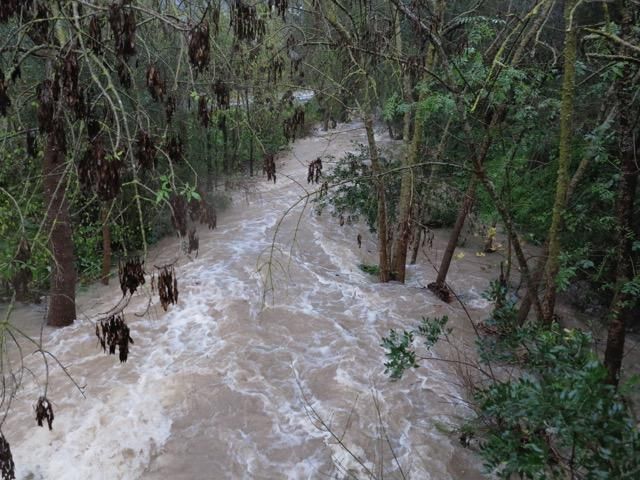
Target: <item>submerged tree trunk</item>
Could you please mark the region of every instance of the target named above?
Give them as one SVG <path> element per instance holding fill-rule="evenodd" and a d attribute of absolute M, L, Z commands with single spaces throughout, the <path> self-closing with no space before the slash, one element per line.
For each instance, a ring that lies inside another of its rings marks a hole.
<path fill-rule="evenodd" d="M 104 285 L 108 285 L 112 259 L 111 240 L 111 232 L 109 222 L 109 210 L 106 205 L 102 205 L 101 210 L 102 232 L 102 239 L 103 251 L 101 280 Z"/>
<path fill-rule="evenodd" d="M 66 198 L 66 191 L 65 160 L 56 133 L 50 133 L 47 138 L 43 162 L 43 172 L 44 200 L 47 207 L 46 218 L 46 224 L 50 233 L 50 245 L 52 257 L 52 271 L 47 316 L 47 324 L 51 326 L 66 326 L 72 324 L 76 317 L 75 294 L 76 273 L 75 266 L 74 249 L 68 202 Z"/>
<path fill-rule="evenodd" d="M 560 237 L 561 225 L 569 179 L 569 168 L 571 160 L 572 123 L 575 86 L 575 71 L 577 40 L 577 31 L 575 25 L 571 25 L 573 10 L 577 0 L 565 0 L 564 18 L 566 31 L 564 46 L 564 68 L 560 117 L 560 135 L 556 191 L 551 223 L 548 236 L 548 256 L 544 274 L 545 292 L 542 302 L 542 315 L 544 323 L 550 324 L 553 320 L 556 296 L 556 277 L 559 271 Z"/>
<path fill-rule="evenodd" d="M 444 288 L 446 283 L 446 279 L 453 255 L 467 216 L 472 209 L 475 199 L 477 180 L 474 175 L 470 180 L 460 209 L 459 210 L 454 226 L 450 234 L 443 256 L 435 283 L 438 288 Z"/>
<path fill-rule="evenodd" d="M 413 135 L 403 166 L 404 168 L 401 179 L 401 186 L 398 209 L 398 217 L 397 232 L 393 251 L 391 268 L 393 273 L 394 279 L 404 283 L 405 279 L 407 253 L 412 224 L 411 219 L 414 206 L 416 175 L 414 167 L 417 162 L 423 132 L 422 131 L 424 123 L 422 118 L 416 114 L 414 122 L 414 128 Z"/>
<path fill-rule="evenodd" d="M 407 255 L 412 228 L 412 213 L 415 208 L 414 201 L 415 196 L 416 174 L 414 167 L 417 163 L 422 143 L 425 118 L 416 110 L 414 117 L 413 132 L 410 139 L 410 118 L 405 113 L 404 125 L 405 151 L 398 209 L 398 219 L 396 235 L 391 262 L 392 271 L 395 279 L 404 283 L 405 279 Z M 436 31 L 441 23 L 445 8 L 445 0 L 438 0 L 435 5 L 436 9 L 432 26 Z M 434 45 L 429 45 L 425 65 L 427 70 L 432 70 L 436 60 L 435 49 Z M 408 71 L 404 76 L 405 102 L 411 90 L 411 84 Z M 401 44 L 401 35 L 397 34 L 398 51 L 402 51 Z M 425 94 L 421 93 L 419 97 L 419 102 L 425 99 Z"/>
<path fill-rule="evenodd" d="M 621 164 L 621 177 L 619 182 L 616 212 L 618 241 L 617 248 L 617 261 L 615 291 L 609 314 L 609 323 L 604 363 L 608 371 L 608 381 L 614 385 L 618 385 L 624 351 L 625 337 L 625 321 L 626 313 L 633 305 L 635 299 L 624 287 L 634 277 L 634 267 L 632 257 L 632 246 L 635 237 L 633 227 L 633 217 L 635 197 L 639 173 L 635 158 L 636 148 L 634 140 L 634 120 L 635 113 L 631 108 L 633 103 L 632 82 L 633 68 L 626 62 L 622 76 L 615 82 L 619 105 L 618 128 Z M 623 12 L 623 19 L 621 27 L 621 38 L 630 39 L 632 17 L 628 4 Z"/>
<path fill-rule="evenodd" d="M 384 184 L 381 174 L 382 170 L 379 159 L 373 128 L 373 120 L 370 113 L 366 113 L 364 121 L 368 143 L 373 174 L 377 192 L 377 199 L 378 203 L 377 216 L 378 242 L 379 264 L 379 280 L 387 283 L 390 279 L 390 269 L 388 251 L 388 233 L 386 203 Z"/>
<path fill-rule="evenodd" d="M 420 226 L 416 226 L 414 229 L 414 235 L 412 247 L 412 253 L 410 262 L 411 266 L 416 264 L 419 251 L 420 245 L 422 238 L 423 228 Z"/>
<path fill-rule="evenodd" d="M 467 216 L 470 211 L 474 201 L 477 180 L 474 175 L 470 180 L 464 199 L 451 234 L 438 272 L 438 276 L 434 286 L 434 291 L 446 291 L 446 278 L 456 246 Z M 531 27 L 522 37 L 516 48 L 510 64 L 517 67 L 524 55 L 525 49 L 542 26 L 549 10 L 553 6 L 554 2 L 546 0 L 535 5 L 529 14 L 535 17 Z M 479 148 L 471 152 L 475 166 L 482 166 L 492 143 L 493 129 L 505 119 L 507 111 L 507 104 L 503 103 L 495 108 L 490 120 L 485 137 Z M 442 59 L 451 76 L 452 69 L 445 55 Z M 469 131 L 468 118 L 464 117 L 465 129 Z M 465 111 L 464 106 L 458 101 L 458 107 L 461 112 Z"/>

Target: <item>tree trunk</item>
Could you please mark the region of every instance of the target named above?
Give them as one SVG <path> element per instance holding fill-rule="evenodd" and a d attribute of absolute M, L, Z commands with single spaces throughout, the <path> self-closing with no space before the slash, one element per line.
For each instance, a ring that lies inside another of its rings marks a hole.
<path fill-rule="evenodd" d="M 102 269 L 101 280 L 104 285 L 109 285 L 109 278 L 111 267 L 112 256 L 111 243 L 111 234 L 109 222 L 109 210 L 106 205 L 102 205 L 101 211 L 102 231 L 103 256 L 102 263 Z"/>
<path fill-rule="evenodd" d="M 527 293 L 530 301 L 535 307 L 537 312 L 541 313 L 541 306 L 534 288 L 528 288 L 534 282 L 528 268 L 527 261 L 512 220 L 510 212 L 499 197 L 498 193 L 483 169 L 481 165 L 477 165 L 477 175 L 494 204 L 500 215 L 506 229 L 520 268 L 521 275 L 523 278 L 527 287 Z"/>
<path fill-rule="evenodd" d="M 76 275 L 75 266 L 74 249 L 68 203 L 66 197 L 65 155 L 60 150 L 56 133 L 50 133 L 47 138 L 43 162 L 43 173 L 44 201 L 47 206 L 46 223 L 50 233 L 50 245 L 52 256 L 52 271 L 47 316 L 47 324 L 51 326 L 68 326 L 76 319 L 75 292 Z"/>
<path fill-rule="evenodd" d="M 407 146 L 405 152 L 398 209 L 398 222 L 391 263 L 392 271 L 395 279 L 404 283 L 405 279 L 407 255 L 412 228 L 412 212 L 414 208 L 416 173 L 413 168 L 417 164 L 422 142 L 425 119 L 417 109 L 414 116 L 413 131 L 410 139 L 410 111 L 405 114 L 403 135 Z M 437 30 L 442 21 L 445 8 L 445 1 L 439 0 L 437 3 L 433 28 Z M 436 60 L 435 49 L 431 44 L 426 54 L 426 70 L 432 70 Z M 410 98 L 411 88 L 409 73 L 404 74 L 405 101 Z M 396 35 L 398 51 L 402 51 L 401 35 L 398 31 Z M 419 102 L 425 99 L 425 94 L 420 93 Z M 399 29 L 399 20 L 396 25 Z"/>
<path fill-rule="evenodd" d="M 438 288 L 444 288 L 448 272 L 458 240 L 468 214 L 472 209 L 475 199 L 475 195 L 477 183 L 477 179 L 474 175 L 470 180 L 460 209 L 453 228 L 449 236 L 448 242 L 446 246 L 435 283 Z"/>
<path fill-rule="evenodd" d="M 550 324 L 553 320 L 556 296 L 556 277 L 559 271 L 560 237 L 561 225 L 569 179 L 569 169 L 571 158 L 572 124 L 574 96 L 575 90 L 575 72 L 577 37 L 577 29 L 570 23 L 572 19 L 572 12 L 577 0 L 565 0 L 564 16 L 566 32 L 564 46 L 564 69 L 560 118 L 560 133 L 558 167 L 555 198 L 548 238 L 548 256 L 544 274 L 545 292 L 541 305 L 544 324 Z"/>
<path fill-rule="evenodd" d="M 609 311 L 609 323 L 604 363 L 608 371 L 608 382 L 614 385 L 618 385 L 624 351 L 625 337 L 625 322 L 626 312 L 636 303 L 632 294 L 626 292 L 623 286 L 634 277 L 634 269 L 632 257 L 632 247 L 634 239 L 633 218 L 635 196 L 638 179 L 638 168 L 636 164 L 633 126 L 635 113 L 632 109 L 633 85 L 632 78 L 633 70 L 630 63 L 625 63 L 622 75 L 616 81 L 616 90 L 619 106 L 618 129 L 622 175 L 619 182 L 616 212 L 618 241 L 617 248 L 617 260 L 615 294 Z M 632 18 L 630 8 L 626 1 L 621 27 L 621 38 L 630 40 Z"/>
<path fill-rule="evenodd" d="M 382 170 L 380 165 L 373 127 L 373 121 L 370 114 L 366 114 L 364 121 L 367 137 L 372 167 L 372 172 L 375 177 L 374 181 L 376 185 L 378 205 L 377 214 L 378 243 L 379 261 L 379 280 L 387 283 L 390 279 L 390 269 L 388 253 L 388 232 L 384 183 L 381 176 Z"/>
<path fill-rule="evenodd" d="M 590 155 L 585 155 L 580 162 L 571 179 L 568 186 L 564 201 L 564 210 L 568 207 L 570 200 L 575 192 L 580 182 L 586 173 L 591 160 Z M 615 90 L 615 84 L 612 84 L 603 100 L 598 119 L 598 125 L 603 125 L 611 122 L 616 111 L 616 102 L 609 101 Z M 545 241 L 543 248 L 533 274 L 531 288 L 534 288 L 536 297 L 540 288 L 548 255 L 548 243 Z M 520 305 L 517 318 L 520 325 L 524 324 L 528 316 L 531 306 L 530 295 L 528 291 Z M 540 322 L 543 319 L 539 318 Z"/>
<path fill-rule="evenodd" d="M 415 265 L 417 261 L 417 257 L 419 252 L 420 244 L 422 237 L 423 228 L 421 226 L 417 226 L 414 230 L 414 236 L 412 248 L 412 253 L 410 263 L 411 265 Z"/>
<path fill-rule="evenodd" d="M 467 215 L 470 211 L 474 201 L 477 180 L 474 176 L 470 181 L 463 203 L 448 241 L 435 284 L 436 290 L 445 288 L 446 278 L 455 249 Z M 529 14 L 537 16 L 531 27 L 522 38 L 518 45 L 510 62 L 512 66 L 517 66 L 524 55 L 525 49 L 543 24 L 546 14 L 554 3 L 550 1 L 544 1 L 537 4 Z M 475 165 L 483 165 L 492 142 L 493 131 L 498 124 L 502 122 L 506 115 L 507 105 L 502 103 L 494 110 L 483 142 L 478 149 L 471 152 Z M 452 70 L 445 54 L 442 58 L 447 74 L 452 76 Z M 458 107 L 461 112 L 466 112 L 465 107 L 458 101 Z M 466 129 L 470 131 L 466 117 L 464 120 Z M 404 13 L 408 11 L 403 8 Z"/>
<path fill-rule="evenodd" d="M 398 209 L 398 216 L 397 233 L 394 245 L 391 268 L 394 276 L 394 279 L 404 283 L 406 270 L 406 262 L 409 240 L 411 233 L 411 215 L 414 208 L 415 186 L 415 174 L 414 167 L 417 162 L 423 131 L 424 120 L 416 114 L 414 122 L 414 129 L 412 139 L 403 166 L 404 168 L 401 179 L 401 186 Z"/>

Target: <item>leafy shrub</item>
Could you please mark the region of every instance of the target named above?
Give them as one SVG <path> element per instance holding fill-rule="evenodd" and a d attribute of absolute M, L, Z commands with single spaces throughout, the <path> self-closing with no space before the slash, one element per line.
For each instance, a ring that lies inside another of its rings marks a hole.
<path fill-rule="evenodd" d="M 356 221 L 360 219 L 364 220 L 372 232 L 376 231 L 377 210 L 378 202 L 375 184 L 371 171 L 368 148 L 360 144 L 356 153 L 349 152 L 337 161 L 333 170 L 324 177 L 329 186 L 335 186 L 329 190 L 328 194 L 317 200 L 317 211 L 321 212 L 328 206 L 332 207 L 331 213 L 335 216 L 350 216 Z M 395 211 L 400 189 L 400 175 L 391 173 L 383 176 L 387 203 L 387 220 L 391 225 L 395 220 Z M 380 161 L 384 170 L 388 171 L 398 167 L 399 162 L 388 157 L 385 152 L 380 152 Z"/>
<path fill-rule="evenodd" d="M 477 384 L 471 393 L 477 417 L 461 427 L 461 443 L 468 446 L 470 438 L 480 437 L 480 452 L 487 470 L 502 478 L 549 479 L 581 478 L 591 480 L 635 478 L 640 470 L 640 433 L 632 412 L 624 396 L 634 384 L 626 384 L 618 391 L 606 382 L 607 372 L 593 349 L 593 339 L 589 333 L 574 329 L 564 329 L 555 323 L 549 327 L 541 325 L 516 326 L 515 317 L 516 311 L 503 283 L 493 282 L 485 296 L 495 302 L 496 307 L 486 324 L 495 328 L 493 334 L 481 338 L 478 343 L 480 361 L 477 372 L 485 372 L 487 363 L 509 363 L 517 367 L 505 380 L 486 373 L 486 380 Z M 422 358 L 415 351 L 414 338 L 419 335 L 426 339 L 425 346 L 428 350 L 445 334 L 445 318 L 432 320 L 425 319 L 418 329 L 399 333 L 393 330 L 381 343 L 386 350 L 386 372 L 394 379 L 400 378 L 406 369 L 416 367 Z"/>

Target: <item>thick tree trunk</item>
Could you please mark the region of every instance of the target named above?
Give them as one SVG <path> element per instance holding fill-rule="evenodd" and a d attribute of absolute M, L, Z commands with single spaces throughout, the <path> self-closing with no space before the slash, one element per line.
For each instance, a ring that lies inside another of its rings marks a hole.
<path fill-rule="evenodd" d="M 448 271 L 450 267 L 451 261 L 467 216 L 472 209 L 475 199 L 477 180 L 474 175 L 470 180 L 460 209 L 453 228 L 449 236 L 448 242 L 446 246 L 435 283 L 438 288 L 444 288 Z"/>
<path fill-rule="evenodd" d="M 586 173 L 591 160 L 591 155 L 585 155 L 580 162 L 569 183 L 564 201 L 564 210 L 568 207 L 570 200 L 582 179 Z M 608 91 L 602 104 L 598 119 L 598 125 L 602 126 L 611 122 L 615 113 L 617 110 L 614 102 L 609 101 L 615 92 L 615 84 L 612 84 Z M 541 286 L 548 255 L 548 243 L 545 242 L 532 276 L 532 283 L 531 288 L 533 288 L 537 297 Z M 520 305 L 517 317 L 519 325 L 522 325 L 527 319 L 531 307 L 530 294 L 528 291 Z M 542 318 L 537 319 L 542 321 Z"/>
<path fill-rule="evenodd" d="M 52 270 L 47 317 L 47 324 L 51 326 L 66 326 L 72 324 L 76 317 L 75 296 L 76 272 L 75 267 L 74 249 L 68 203 L 66 197 L 65 159 L 56 139 L 56 134 L 51 132 L 48 136 L 45 148 L 43 163 L 43 171 L 44 201 L 47 206 L 46 219 L 47 226 L 50 230 L 50 245 L 52 256 Z"/>
<path fill-rule="evenodd" d="M 102 233 L 103 256 L 102 261 L 102 269 L 101 280 L 104 285 L 108 285 L 112 259 L 111 240 L 111 234 L 109 222 L 109 208 L 104 204 L 101 209 Z"/>
<path fill-rule="evenodd" d="M 634 300 L 633 296 L 625 291 L 624 286 L 634 277 L 634 269 L 632 257 L 632 247 L 634 239 L 633 218 L 635 196 L 638 179 L 638 169 L 635 159 L 636 147 L 634 143 L 634 135 L 633 126 L 635 113 L 632 109 L 633 85 L 632 78 L 633 70 L 630 63 L 625 63 L 622 76 L 616 81 L 616 90 L 619 105 L 618 128 L 622 174 L 619 183 L 616 213 L 618 226 L 617 262 L 616 275 L 616 289 L 609 313 L 609 324 L 604 363 L 608 371 L 608 381 L 614 385 L 618 385 L 624 352 L 625 336 L 625 322 L 626 312 L 633 306 Z M 628 40 L 631 35 L 632 16 L 628 2 L 626 2 L 621 28 L 621 37 Z"/>
<path fill-rule="evenodd" d="M 409 137 L 410 127 L 410 112 L 405 113 L 404 126 L 405 152 L 398 209 L 398 219 L 396 235 L 391 262 L 392 271 L 395 279 L 404 283 L 405 279 L 407 255 L 412 229 L 412 212 L 415 208 L 414 202 L 415 196 L 416 172 L 413 167 L 417 164 L 422 143 L 425 118 L 416 110 L 413 125 L 413 134 Z M 445 0 L 437 0 L 436 7 L 432 28 L 436 31 L 441 23 L 445 8 Z M 426 54 L 426 70 L 432 70 L 436 60 L 435 49 L 431 44 Z M 410 98 L 411 88 L 409 73 L 404 74 L 405 101 Z M 402 51 L 401 35 L 397 33 L 397 41 L 398 51 Z M 424 94 L 420 94 L 419 102 L 425 99 Z"/>
<path fill-rule="evenodd" d="M 435 290 L 444 289 L 447 275 L 456 246 L 467 216 L 473 205 L 477 180 L 474 176 L 470 181 L 465 197 L 449 239 L 438 273 L 438 277 L 435 283 Z M 518 44 L 511 60 L 511 65 L 517 66 L 524 55 L 525 49 L 541 27 L 548 11 L 554 3 L 547 0 L 536 5 L 530 13 L 536 19 Z M 471 152 L 474 164 L 482 166 L 491 145 L 493 132 L 496 126 L 502 122 L 506 115 L 507 105 L 502 103 L 494 110 L 484 139 L 477 152 Z M 448 75 L 452 75 L 452 70 L 445 54 L 442 59 Z M 466 112 L 465 107 L 458 101 L 458 106 L 461 112 Z M 470 131 L 467 118 L 465 118 L 466 129 Z M 403 11 L 411 17 L 407 10 L 401 7 Z"/>
<path fill-rule="evenodd" d="M 416 115 L 412 140 L 405 159 L 401 182 L 401 188 L 398 207 L 399 211 L 398 216 L 397 233 L 394 245 L 391 268 L 393 273 L 394 279 L 404 283 L 405 279 L 407 253 L 412 224 L 411 219 L 414 206 L 416 175 L 414 167 L 417 162 L 422 136 L 423 119 Z"/>
<path fill-rule="evenodd" d="M 532 298 L 538 298 L 538 293 L 544 273 L 544 266 L 545 266 L 548 253 L 548 244 L 545 243 L 539 260 L 531 276 L 531 283 L 525 286 L 526 290 L 526 294 L 521 303 L 517 315 L 517 325 L 523 325 L 526 321 L 533 303 Z M 542 321 L 542 318 L 537 319 Z"/>
<path fill-rule="evenodd" d="M 414 228 L 414 235 L 412 249 L 412 253 L 410 263 L 411 265 L 415 265 L 417 261 L 417 257 L 419 252 L 420 244 L 422 237 L 423 228 L 418 226 Z"/>
<path fill-rule="evenodd" d="M 577 29 L 571 25 L 572 12 L 577 0 L 565 0 L 564 17 L 566 30 L 564 46 L 564 69 L 560 118 L 560 133 L 558 167 L 555 198 L 548 238 L 548 256 L 544 274 L 545 292 L 542 302 L 542 314 L 544 323 L 550 324 L 553 320 L 556 296 L 556 277 L 559 271 L 560 237 L 562 219 L 569 180 L 569 168 L 571 160 L 571 150 L 573 110 L 575 87 L 575 71 L 577 40 Z"/>

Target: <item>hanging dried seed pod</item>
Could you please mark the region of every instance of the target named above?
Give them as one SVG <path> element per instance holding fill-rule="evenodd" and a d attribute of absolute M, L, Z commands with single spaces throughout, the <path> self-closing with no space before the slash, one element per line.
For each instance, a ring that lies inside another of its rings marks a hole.
<path fill-rule="evenodd" d="M 158 289 L 161 305 L 164 310 L 167 311 L 169 304 L 177 304 L 178 300 L 178 295 L 177 280 L 173 266 L 169 267 L 164 267 L 160 272 L 158 278 Z"/>
<path fill-rule="evenodd" d="M 115 354 L 117 348 L 119 351 L 119 359 L 121 363 L 127 362 L 129 351 L 129 343 L 134 344 L 134 342 L 130 335 L 130 330 L 128 326 L 121 315 L 113 315 L 108 318 L 101 320 L 96 326 L 96 335 L 102 348 L 106 354 L 108 349 L 109 356 Z"/>
<path fill-rule="evenodd" d="M 101 18 L 94 14 L 89 22 L 88 29 L 88 37 L 86 42 L 86 46 L 92 50 L 96 55 L 100 55 L 102 52 L 102 23 Z"/>
<path fill-rule="evenodd" d="M 156 149 L 152 138 L 147 132 L 141 129 L 138 133 L 136 141 L 136 157 L 141 168 L 148 170 L 154 169 L 157 163 Z"/>
<path fill-rule="evenodd" d="M 174 113 L 176 109 L 176 100 L 174 96 L 173 95 L 169 95 L 166 101 L 165 106 L 165 111 L 167 123 L 171 123 L 172 118 Z"/>
<path fill-rule="evenodd" d="M 39 107 L 37 115 L 40 129 L 42 133 L 53 131 L 54 121 L 55 98 L 53 82 L 48 79 L 46 79 L 39 85 L 37 94 L 39 103 Z"/>
<path fill-rule="evenodd" d="M 160 73 L 158 69 L 155 65 L 150 65 L 147 70 L 146 79 L 146 84 L 149 91 L 154 101 L 162 101 L 163 99 L 165 89 L 165 85 L 164 81 L 161 77 Z"/>
<path fill-rule="evenodd" d="M 172 136 L 167 141 L 164 148 L 171 162 L 177 164 L 182 163 L 184 154 L 183 148 L 183 144 L 181 138 L 177 136 Z"/>
<path fill-rule="evenodd" d="M 269 0 L 268 3 L 269 10 L 275 9 L 278 15 L 280 15 L 283 21 L 285 21 L 285 16 L 288 6 L 288 1 L 286 0 Z"/>
<path fill-rule="evenodd" d="M 272 181 L 276 184 L 276 166 L 274 158 L 274 154 L 273 153 L 265 155 L 263 165 L 263 174 L 266 174 L 268 181 L 274 180 Z"/>
<path fill-rule="evenodd" d="M 31 157 L 35 158 L 37 154 L 37 137 L 33 130 L 28 130 L 26 133 L 25 145 L 27 154 Z"/>
<path fill-rule="evenodd" d="M 304 107 L 298 106 L 291 117 L 283 121 L 283 131 L 286 141 L 295 140 L 296 136 L 296 132 L 304 127 L 305 118 L 305 114 Z"/>
<path fill-rule="evenodd" d="M 208 67 L 210 59 L 209 25 L 207 20 L 203 20 L 200 24 L 194 27 L 189 34 L 189 58 L 192 65 L 196 71 L 196 73 L 201 72 Z"/>
<path fill-rule="evenodd" d="M 320 178 L 322 174 L 322 162 L 320 157 L 319 157 L 308 165 L 308 175 L 307 179 L 308 183 L 319 183 Z"/>
<path fill-rule="evenodd" d="M 115 3 L 110 6 L 109 15 L 109 22 L 114 36 L 115 48 L 116 54 L 126 60 L 131 56 L 135 55 L 136 51 L 135 45 L 136 23 L 135 12 L 129 8 L 125 8 L 130 2 L 130 0 L 121 0 L 120 3 Z"/>
<path fill-rule="evenodd" d="M 202 95 L 199 99 L 198 115 L 202 125 L 205 129 L 209 127 L 210 117 L 210 113 L 208 105 L 208 100 L 206 96 Z"/>
<path fill-rule="evenodd" d="M 79 70 L 78 58 L 75 51 L 71 49 L 64 58 L 62 58 L 58 67 L 57 75 L 59 79 L 62 94 L 62 98 L 70 109 L 77 112 L 81 109 L 82 101 L 78 86 Z"/>
<path fill-rule="evenodd" d="M 214 34 L 217 34 L 219 31 L 220 9 L 216 6 L 214 6 L 211 10 L 211 22 L 213 29 Z"/>
<path fill-rule="evenodd" d="M 4 435 L 0 433 L 0 474 L 3 480 L 15 480 L 15 466 L 12 455 L 11 451 L 10 446 Z"/>
<path fill-rule="evenodd" d="M 11 106 L 11 101 L 7 93 L 7 86 L 5 80 L 4 72 L 0 69 L 0 117 L 3 117 L 7 115 L 8 108 Z"/>
<path fill-rule="evenodd" d="M 172 223 L 176 231 L 180 236 L 185 237 L 187 234 L 187 220 L 188 212 L 186 200 L 181 195 L 173 194 L 172 195 L 169 202 L 171 206 Z"/>
<path fill-rule="evenodd" d="M 52 148 L 61 154 L 65 154 L 67 150 L 66 135 L 64 128 L 64 123 L 61 121 L 57 121 L 54 126 L 52 132 L 50 132 L 50 140 L 52 140 Z"/>
<path fill-rule="evenodd" d="M 202 201 L 202 204 L 200 210 L 199 222 L 207 227 L 212 230 L 216 228 L 217 224 L 217 215 L 215 209 L 212 205 L 207 204 L 206 202 Z"/>
<path fill-rule="evenodd" d="M 218 108 L 224 109 L 228 109 L 230 105 L 230 92 L 228 86 L 221 79 L 217 79 L 213 86 L 213 90 L 215 95 Z"/>
<path fill-rule="evenodd" d="M 51 13 L 45 1 L 37 1 L 34 6 L 32 5 L 24 5 L 21 11 L 23 24 L 28 24 L 27 32 L 31 39 L 36 44 L 44 44 L 48 42 L 51 24 Z M 28 3 L 26 2 L 18 2 L 21 3 Z"/>
<path fill-rule="evenodd" d="M 233 27 L 234 34 L 238 40 L 248 40 L 252 41 L 261 38 L 266 32 L 266 25 L 263 19 L 259 18 L 255 5 L 247 5 L 243 0 L 235 0 L 230 17 L 230 22 Z"/>
<path fill-rule="evenodd" d="M 43 427 L 43 421 L 46 420 L 50 431 L 52 428 L 52 424 L 54 419 L 54 415 L 51 404 L 46 397 L 42 396 L 39 399 L 35 408 L 36 414 L 36 419 L 38 426 Z"/>
<path fill-rule="evenodd" d="M 122 166 L 122 161 L 115 156 L 107 154 L 100 140 L 95 140 L 82 160 L 83 165 L 79 170 L 80 179 L 88 188 L 92 188 L 100 198 L 105 201 L 111 200 L 119 194 L 121 185 L 120 178 L 120 170 Z"/>
<path fill-rule="evenodd" d="M 126 89 L 130 89 L 132 85 L 132 79 L 130 70 L 129 66 L 125 60 L 118 59 L 116 68 L 119 81 L 122 87 Z"/>
<path fill-rule="evenodd" d="M 199 239 L 195 228 L 193 228 L 189 231 L 188 238 L 188 254 L 190 254 L 195 251 L 196 253 L 196 258 L 199 248 Z"/>
<path fill-rule="evenodd" d="M 128 291 L 131 295 L 136 292 L 138 287 L 145 284 L 145 279 L 144 262 L 139 258 L 131 258 L 127 260 L 119 262 L 119 278 L 121 289 L 124 297 Z"/>
<path fill-rule="evenodd" d="M 206 225 L 210 229 L 215 229 L 217 225 L 217 215 L 214 207 L 206 202 L 205 197 L 203 192 L 199 190 L 200 200 L 192 199 L 189 204 L 189 209 L 191 220 L 194 221 L 198 220 L 202 225 Z"/>
<path fill-rule="evenodd" d="M 18 0 L 2 0 L 0 3 L 0 22 L 4 23 L 10 19 L 13 15 L 17 13 L 18 7 Z"/>
<path fill-rule="evenodd" d="M 269 66 L 268 81 L 275 83 L 282 79 L 283 72 L 284 68 L 284 59 L 279 55 L 273 59 Z"/>

